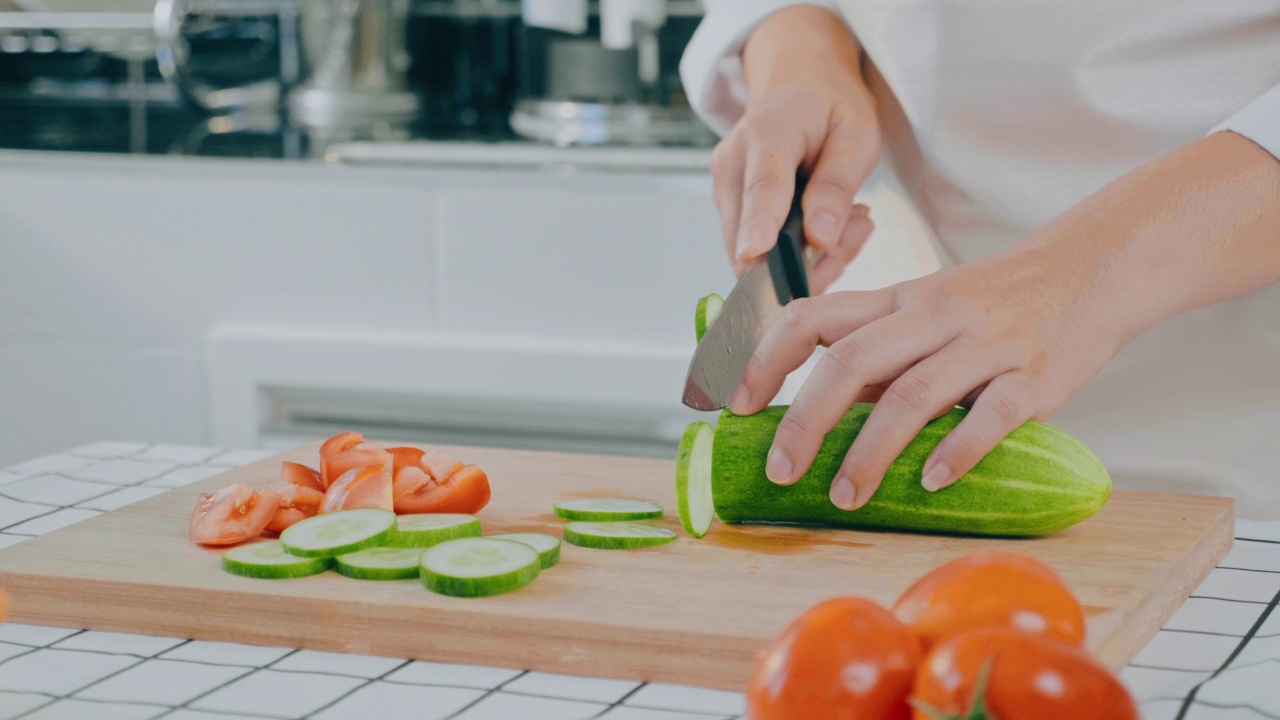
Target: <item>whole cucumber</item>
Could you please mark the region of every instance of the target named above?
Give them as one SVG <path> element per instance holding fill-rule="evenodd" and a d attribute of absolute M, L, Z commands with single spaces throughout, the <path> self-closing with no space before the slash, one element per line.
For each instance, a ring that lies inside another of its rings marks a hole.
<path fill-rule="evenodd" d="M 780 523 L 993 536 L 1038 536 L 1054 533 L 1091 517 L 1104 505 L 1111 491 L 1111 479 L 1101 460 L 1077 439 L 1053 426 L 1031 421 L 1018 428 L 958 482 L 931 494 L 920 485 L 924 461 L 945 435 L 959 424 L 966 411 L 958 408 L 929 423 L 893 463 L 869 503 L 850 513 L 831 504 L 829 487 L 853 441 L 871 412 L 872 404 L 854 404 L 826 438 L 811 469 L 792 486 L 780 486 L 768 481 L 765 472 L 767 455 L 787 406 L 772 406 L 753 416 L 737 416 L 726 410 L 721 415 L 714 434 L 712 473 L 713 502 L 719 519 L 731 523 Z"/>

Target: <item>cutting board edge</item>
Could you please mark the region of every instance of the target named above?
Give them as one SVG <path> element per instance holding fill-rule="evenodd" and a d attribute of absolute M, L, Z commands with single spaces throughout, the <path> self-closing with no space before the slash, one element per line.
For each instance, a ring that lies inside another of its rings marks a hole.
<path fill-rule="evenodd" d="M 646 682 L 666 682 L 740 691 L 747 682 L 753 657 L 770 639 L 763 637 L 708 635 L 668 629 L 632 629 L 622 636 L 608 624 L 576 619 L 542 620 L 536 628 L 514 617 L 446 609 L 433 614 L 425 608 L 389 605 L 372 618 L 337 600 L 307 600 L 313 608 L 283 608 L 269 632 L 246 631 L 234 612 L 173 612 L 157 607 L 174 588 L 137 582 L 86 580 L 83 592 L 71 597 L 57 591 L 46 576 L 0 571 L 0 587 L 9 588 L 13 603 L 8 621 L 56 627 L 133 633 L 144 635 L 373 655 L 408 660 L 460 663 L 458 645 L 465 644 L 465 663 Z M 397 622 L 409 630 L 394 634 L 369 631 L 361 643 L 343 642 L 357 627 Z M 223 599 L 245 594 L 237 591 L 209 591 L 211 605 Z M 316 633 L 317 628 L 338 628 L 338 632 Z M 523 649 L 512 654 L 513 642 Z"/>
<path fill-rule="evenodd" d="M 1184 553 L 1181 564 L 1167 569 L 1165 575 L 1175 584 L 1172 592 L 1166 586 L 1163 592 L 1149 592 L 1141 603 L 1130 610 L 1120 621 L 1121 626 L 1144 628 L 1142 633 L 1115 633 L 1102 645 L 1094 649 L 1095 655 L 1117 673 L 1129 664 L 1227 554 L 1234 543 L 1235 517 L 1235 501 L 1231 498 L 1214 497 L 1220 507 L 1219 516 Z"/>

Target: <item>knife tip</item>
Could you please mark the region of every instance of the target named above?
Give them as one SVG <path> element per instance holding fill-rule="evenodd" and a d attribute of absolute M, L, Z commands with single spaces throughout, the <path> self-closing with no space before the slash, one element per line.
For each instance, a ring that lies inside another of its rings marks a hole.
<path fill-rule="evenodd" d="M 705 411 L 714 411 L 722 409 L 726 406 L 716 402 L 705 389 L 691 380 L 686 385 L 682 400 L 685 405 L 696 410 Z"/>

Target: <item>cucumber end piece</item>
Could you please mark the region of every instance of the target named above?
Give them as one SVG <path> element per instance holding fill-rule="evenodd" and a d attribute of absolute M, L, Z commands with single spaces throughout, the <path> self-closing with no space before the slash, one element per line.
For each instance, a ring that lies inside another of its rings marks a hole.
<path fill-rule="evenodd" d="M 695 315 L 695 326 L 696 340 L 700 342 L 707 329 L 718 315 L 724 304 L 724 299 L 715 292 L 700 299 L 697 305 Z"/>
<path fill-rule="evenodd" d="M 714 437 L 714 431 L 710 423 L 698 421 L 690 424 L 684 432 L 679 447 L 676 466 L 676 485 L 677 507 L 681 525 L 692 537 L 701 538 L 707 533 L 715 516 L 711 477 Z"/>

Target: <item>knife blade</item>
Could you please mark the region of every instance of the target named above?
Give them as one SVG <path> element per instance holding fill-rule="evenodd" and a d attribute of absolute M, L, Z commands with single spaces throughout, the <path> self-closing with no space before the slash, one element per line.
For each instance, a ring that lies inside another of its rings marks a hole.
<path fill-rule="evenodd" d="M 779 233 L 778 242 L 765 256 L 757 260 L 743 275 L 699 343 L 691 361 L 682 400 L 685 405 L 698 410 L 711 411 L 725 408 L 739 385 L 747 364 L 765 334 L 786 304 L 795 299 L 809 296 L 808 276 L 816 259 L 807 252 L 803 232 L 803 216 L 800 205 L 803 183 L 799 179 L 790 214 Z"/>

